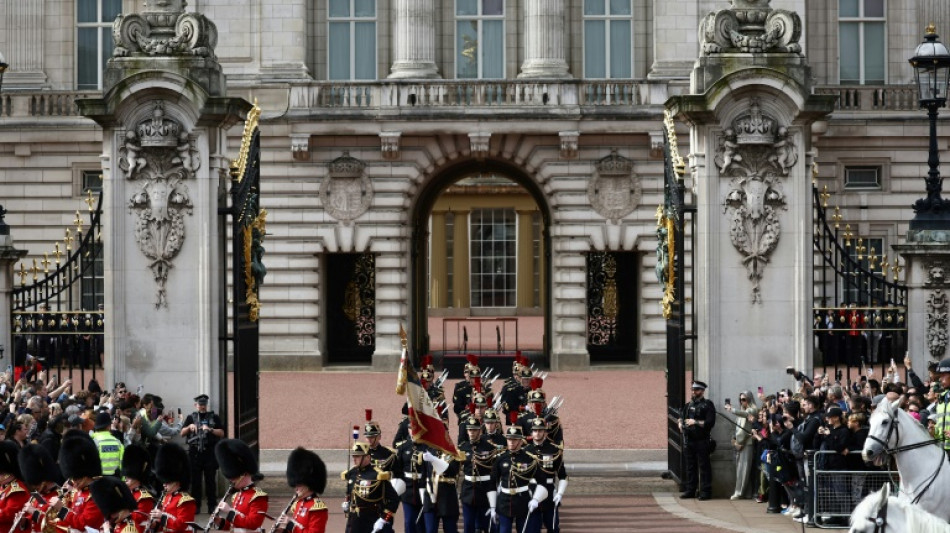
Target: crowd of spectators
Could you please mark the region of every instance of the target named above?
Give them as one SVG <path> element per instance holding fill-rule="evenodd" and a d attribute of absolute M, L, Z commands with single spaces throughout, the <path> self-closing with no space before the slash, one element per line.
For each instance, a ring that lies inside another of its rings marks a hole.
<path fill-rule="evenodd" d="M 733 444 L 736 451 L 737 478 L 733 500 L 749 499 L 768 504 L 765 512 L 786 514 L 798 522 L 813 524 L 815 520 L 814 491 L 818 493 L 821 502 L 831 502 L 821 510 L 835 515 L 848 514 L 863 497 L 877 488 L 866 482 L 866 473 L 878 469 L 862 460 L 861 452 L 868 434 L 870 412 L 882 401 L 896 402 L 933 435 L 936 416 L 936 404 L 940 388 L 934 372 L 937 363 L 930 364 L 928 376 L 923 379 L 916 374 L 909 358 L 904 358 L 904 380 L 893 360 L 880 382 L 875 377 L 869 367 L 857 381 L 842 383 L 840 374 L 832 376 L 820 372 L 811 378 L 791 368 L 786 370 L 796 382 L 795 388 L 768 393 L 759 388 L 755 396 L 749 391 L 740 392 L 738 406 L 726 405 L 725 410 L 733 415 L 736 423 Z M 816 484 L 811 474 L 814 470 L 843 473 L 821 476 Z M 821 522 L 833 525 L 836 516 Z"/>

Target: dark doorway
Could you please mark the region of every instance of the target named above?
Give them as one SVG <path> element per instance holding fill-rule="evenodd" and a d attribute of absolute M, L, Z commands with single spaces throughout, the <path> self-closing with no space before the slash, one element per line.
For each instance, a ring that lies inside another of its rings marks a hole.
<path fill-rule="evenodd" d="M 328 254 L 327 259 L 327 300 L 326 317 L 327 339 L 326 352 L 329 364 L 371 364 L 373 354 L 375 350 L 375 256 L 371 254 Z"/>
<path fill-rule="evenodd" d="M 587 255 L 588 278 L 587 301 L 588 312 L 587 347 L 592 363 L 638 363 L 638 330 L 639 302 L 637 273 L 640 267 L 639 255 L 634 252 L 594 252 Z"/>

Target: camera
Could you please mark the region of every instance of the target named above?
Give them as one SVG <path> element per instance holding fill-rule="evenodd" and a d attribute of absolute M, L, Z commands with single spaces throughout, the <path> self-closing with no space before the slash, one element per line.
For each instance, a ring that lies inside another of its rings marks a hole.
<path fill-rule="evenodd" d="M 724 402 L 725 405 L 727 406 L 731 406 L 731 400 L 730 398 L 726 398 Z"/>
<path fill-rule="evenodd" d="M 786 368 L 786 373 L 790 375 L 795 375 L 796 373 L 795 369 L 793 367 L 789 366 L 787 367 Z"/>

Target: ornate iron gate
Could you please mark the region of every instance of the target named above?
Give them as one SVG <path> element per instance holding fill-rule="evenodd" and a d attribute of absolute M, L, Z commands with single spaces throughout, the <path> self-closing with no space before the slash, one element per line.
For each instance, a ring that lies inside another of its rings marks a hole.
<path fill-rule="evenodd" d="M 88 225 L 78 209 L 73 228 L 66 228 L 63 244 L 56 242 L 54 251 L 45 253 L 42 261 L 32 260 L 31 268 L 21 261 L 15 272 L 20 284 L 12 290 L 11 322 L 14 366 L 22 370 L 29 356 L 35 357 L 60 384 L 65 379 L 78 380 L 76 390 L 84 388 L 103 366 L 103 328 L 105 317 L 103 309 L 103 272 L 101 232 L 102 196 L 95 198 L 90 190 L 86 199 L 89 221 Z"/>
<path fill-rule="evenodd" d="M 255 450 L 259 451 L 259 293 L 266 271 L 262 261 L 264 250 L 262 244 L 266 231 L 266 211 L 260 207 L 260 137 L 258 125 L 261 110 L 255 103 L 246 120 L 241 151 L 238 158 L 232 165 L 231 209 L 228 213 L 232 218 L 232 336 L 235 437 L 244 441 Z M 226 356 L 222 353 L 222 390 L 224 394 L 219 405 L 227 405 L 227 387 Z"/>
<path fill-rule="evenodd" d="M 815 265 L 815 282 L 816 288 L 813 315 L 816 346 L 814 366 L 823 370 L 832 380 L 836 378 L 843 384 L 863 373 L 863 366 L 880 364 L 883 377 L 891 359 L 902 360 L 907 346 L 907 287 L 899 282 L 899 275 L 903 268 L 898 265 L 896 254 L 892 255 L 893 263 L 889 262 L 885 250 L 876 250 L 874 245 L 852 231 L 850 224 L 844 224 L 838 207 L 829 218 L 827 211 L 827 202 L 831 195 L 826 190 L 819 192 L 817 185 L 813 183 L 813 205 L 815 226 L 814 249 L 820 258 Z"/>
<path fill-rule="evenodd" d="M 637 321 L 639 313 L 637 291 L 637 272 L 639 272 L 639 255 L 631 252 L 591 252 L 587 257 L 587 349 L 592 361 L 603 362 L 620 362 L 633 363 L 637 362 Z"/>
<path fill-rule="evenodd" d="M 663 315 L 667 322 L 667 388 L 668 456 L 669 476 L 678 483 L 682 481 L 685 470 L 682 434 L 677 424 L 680 413 L 685 403 L 686 382 L 688 378 L 686 364 L 687 353 L 692 352 L 695 327 L 695 315 L 692 305 L 692 294 L 686 295 L 686 267 L 692 264 L 692 245 L 686 247 L 686 240 L 693 238 L 695 221 L 695 207 L 686 205 L 685 198 L 686 191 L 684 182 L 685 164 L 678 152 L 675 128 L 671 115 L 665 112 L 664 157 L 664 204 L 657 208 L 657 258 L 656 273 L 664 289 L 662 304 Z"/>

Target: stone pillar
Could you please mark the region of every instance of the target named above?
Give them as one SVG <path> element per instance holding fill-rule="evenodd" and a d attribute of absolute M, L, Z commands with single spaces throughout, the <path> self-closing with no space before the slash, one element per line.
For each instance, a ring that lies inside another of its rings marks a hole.
<path fill-rule="evenodd" d="M 908 243 L 892 247 L 903 258 L 908 292 L 907 305 L 907 347 L 914 367 L 919 375 L 923 375 L 930 360 L 941 360 L 948 357 L 947 341 L 950 330 L 945 316 L 950 296 L 950 240 L 945 233 L 943 237 L 932 231 L 918 234 L 908 234 Z"/>
<path fill-rule="evenodd" d="M 566 58 L 566 37 L 568 33 L 565 26 L 565 0 L 525 0 L 525 59 L 518 78 L 570 78 Z"/>
<path fill-rule="evenodd" d="M 27 254 L 27 250 L 16 249 L 13 245 L 13 240 L 10 234 L 10 229 L 3 219 L 6 212 L 0 205 L 0 346 L 3 350 L 3 354 L 0 358 L 0 364 L 6 366 L 5 358 L 9 357 L 12 362 L 14 352 L 12 342 L 11 333 L 12 329 L 10 311 L 12 307 L 12 291 L 14 287 L 14 276 L 13 265 Z"/>
<path fill-rule="evenodd" d="M 36 89 L 46 87 L 48 80 L 44 68 L 45 1 L 41 0 L 21 0 L 14 2 L 1 2 L 0 7 L 0 22 L 3 26 L 3 30 L 0 34 L 0 48 L 10 66 L 3 78 L 4 88 L 13 89 Z"/>
<path fill-rule="evenodd" d="M 389 79 L 399 79 L 440 78 L 435 61 L 436 31 L 435 0 L 395 0 L 393 28 L 394 59 Z"/>
<path fill-rule="evenodd" d="M 446 230 L 446 217 L 445 212 L 433 212 L 431 219 L 430 278 L 430 308 L 443 308 L 448 307 L 447 275 Z"/>
<path fill-rule="evenodd" d="M 516 211 L 518 216 L 517 253 L 517 308 L 534 308 L 534 264 L 532 240 L 533 234 L 532 222 L 534 211 L 520 211 Z"/>
<path fill-rule="evenodd" d="M 103 154 L 104 235 L 105 307 L 110 314 L 105 327 L 106 381 L 140 383 L 165 398 L 169 405 L 189 405 L 200 391 L 220 400 L 220 348 L 222 301 L 220 278 L 226 270 L 219 241 L 227 230 L 220 224 L 221 192 L 227 189 L 227 129 L 236 124 L 251 107 L 245 100 L 226 97 L 226 82 L 213 50 L 215 25 L 199 13 L 184 14 L 181 0 L 166 2 L 149 0 L 143 13 L 124 16 L 116 23 L 117 41 L 113 58 L 108 62 L 103 98 L 80 101 L 80 112 L 103 127 Z M 151 55 L 144 50 L 156 41 L 166 42 L 171 36 L 183 43 L 163 55 Z M 188 40 L 177 31 L 190 31 Z"/>
<path fill-rule="evenodd" d="M 690 124 L 690 165 L 697 209 L 694 245 L 693 282 L 696 289 L 695 313 L 697 317 L 695 377 L 711 385 L 706 395 L 717 405 L 742 391 L 760 386 L 773 391 L 791 384 L 782 369 L 790 365 L 810 373 L 812 361 L 813 254 L 810 161 L 811 123 L 831 113 L 834 100 L 811 94 L 811 75 L 794 31 L 802 23 L 796 14 L 764 7 L 719 10 L 705 19 L 700 34 L 707 36 L 692 76 L 691 95 L 670 99 L 666 105 L 673 115 Z M 733 427 L 719 423 L 713 435 L 721 444 L 713 460 L 715 497 L 728 496 L 734 487 L 734 457 L 728 445 Z M 738 20 L 757 20 L 768 26 L 787 28 L 767 44 L 760 39 L 764 29 L 753 24 L 740 25 Z M 737 48 L 725 28 L 735 28 L 748 38 L 748 48 Z"/>
<path fill-rule="evenodd" d="M 308 42 L 307 25 L 307 0 L 281 0 L 278 6 L 264 9 L 261 24 L 261 64 L 260 73 L 263 83 L 284 80 L 298 80 L 311 78 L 306 63 Z"/>
<path fill-rule="evenodd" d="M 469 211 L 457 211 L 454 220 L 453 281 L 453 301 L 450 305 L 458 310 L 470 307 L 470 295 L 469 234 Z"/>

